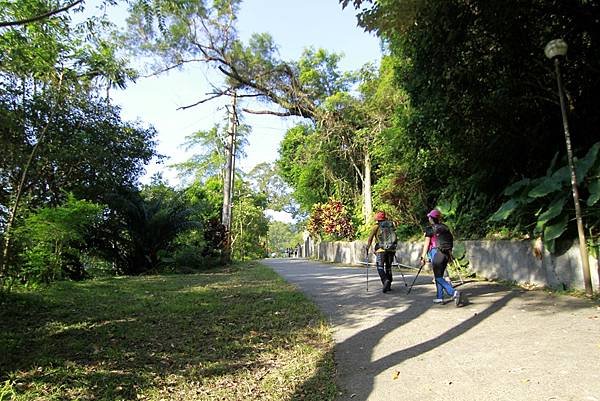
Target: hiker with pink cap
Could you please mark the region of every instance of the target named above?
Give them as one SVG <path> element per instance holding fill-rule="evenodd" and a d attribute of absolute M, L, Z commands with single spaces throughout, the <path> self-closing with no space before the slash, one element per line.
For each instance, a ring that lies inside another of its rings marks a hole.
<path fill-rule="evenodd" d="M 445 224 L 441 223 L 442 214 L 439 210 L 433 209 L 427 215 L 430 224 L 425 231 L 425 237 L 422 255 L 420 259 L 422 266 L 428 261 L 431 262 L 434 274 L 436 289 L 436 298 L 432 301 L 437 304 L 444 304 L 444 292 L 454 300 L 456 307 L 462 303 L 461 292 L 453 288 L 451 284 L 444 279 L 444 273 L 447 266 L 452 257 L 453 240 L 453 236 L 450 230 Z"/>

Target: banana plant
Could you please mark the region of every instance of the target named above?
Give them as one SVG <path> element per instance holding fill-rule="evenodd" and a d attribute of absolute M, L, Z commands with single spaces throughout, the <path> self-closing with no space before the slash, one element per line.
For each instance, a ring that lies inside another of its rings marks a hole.
<path fill-rule="evenodd" d="M 504 190 L 503 195 L 510 197 L 488 220 L 493 221 L 503 221 L 512 216 L 526 222 L 532 222 L 531 216 L 535 217 L 533 235 L 541 237 L 547 249 L 551 252 L 555 252 L 555 243 L 567 230 L 568 224 L 572 217 L 572 208 L 568 207 L 571 196 L 571 177 L 569 168 L 565 165 L 556 168 L 556 155 L 545 176 L 531 179 L 525 178 L 512 184 Z M 596 142 L 583 158 L 575 160 L 575 166 L 578 186 L 583 197 L 582 204 L 585 216 L 592 219 L 591 225 L 593 226 L 600 222 L 600 215 L 597 208 L 593 208 L 600 199 L 600 142 Z"/>

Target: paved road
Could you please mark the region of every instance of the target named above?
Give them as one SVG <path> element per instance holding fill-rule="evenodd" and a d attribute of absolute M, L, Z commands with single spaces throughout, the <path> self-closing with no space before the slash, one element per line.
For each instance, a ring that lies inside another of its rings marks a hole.
<path fill-rule="evenodd" d="M 554 400 L 600 401 L 600 307 L 581 299 L 564 296 L 552 296 L 540 291 L 511 290 L 488 282 L 469 282 L 460 287 L 469 296 L 469 304 L 457 309 L 452 303 L 437 306 L 432 303 L 435 289 L 430 276 L 421 274 L 408 296 L 400 275 L 396 273 L 392 292 L 383 294 L 374 269 L 370 269 L 370 289 L 366 291 L 365 268 L 339 266 L 298 259 L 270 259 L 262 261 L 314 300 L 332 323 L 336 345 L 337 379 L 341 389 L 338 400 L 383 400 L 440 401 L 444 400 L 485 401 Z M 416 271 L 405 275 L 410 285 Z"/>

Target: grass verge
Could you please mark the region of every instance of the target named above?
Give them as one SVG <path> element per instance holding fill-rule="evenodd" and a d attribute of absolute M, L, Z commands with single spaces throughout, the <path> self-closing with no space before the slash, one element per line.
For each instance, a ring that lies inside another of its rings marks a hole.
<path fill-rule="evenodd" d="M 272 400 L 331 400 L 335 397 L 333 346 L 330 330 L 316 306 L 266 267 L 256 263 L 205 274 L 106 279 L 79 283 L 61 282 L 41 290 L 11 293 L 2 300 L 0 314 L 0 401 L 15 400 Z"/>

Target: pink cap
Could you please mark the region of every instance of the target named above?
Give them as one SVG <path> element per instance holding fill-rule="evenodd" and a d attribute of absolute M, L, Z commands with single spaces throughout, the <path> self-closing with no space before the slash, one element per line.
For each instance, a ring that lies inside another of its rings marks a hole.
<path fill-rule="evenodd" d="M 432 209 L 427 215 L 427 217 L 436 218 L 434 219 L 439 219 L 442 215 L 440 211 L 436 209 Z"/>

